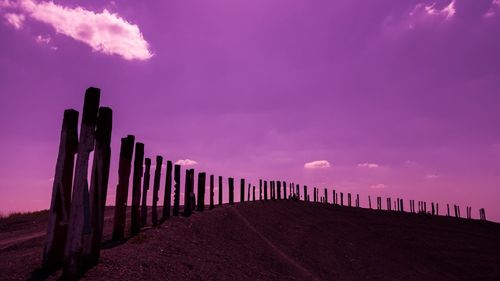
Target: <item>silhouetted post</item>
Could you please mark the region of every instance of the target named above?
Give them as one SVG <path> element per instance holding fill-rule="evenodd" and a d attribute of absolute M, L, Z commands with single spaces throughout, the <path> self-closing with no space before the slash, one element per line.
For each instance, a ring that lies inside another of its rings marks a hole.
<path fill-rule="evenodd" d="M 391 206 L 390 201 L 391 203 L 390 198 L 388 198 L 386 199 L 387 209 L 389 211 L 391 211 Z"/>
<path fill-rule="evenodd" d="M 372 209 L 371 202 L 371 198 L 369 195 L 368 197 L 369 201 L 368 199 L 369 203 L 369 208 Z"/>
<path fill-rule="evenodd" d="M 247 201 L 251 201 L 250 196 L 250 191 L 251 185 L 249 182 L 247 192 Z"/>
<path fill-rule="evenodd" d="M 245 186 L 245 179 L 242 178 L 240 181 L 240 202 L 244 202 Z"/>
<path fill-rule="evenodd" d="M 268 201 L 268 194 L 267 190 L 268 192 L 267 185 L 267 181 L 264 181 L 264 200 L 267 201 Z"/>
<path fill-rule="evenodd" d="M 204 211 L 204 207 L 205 205 L 204 201 L 205 195 L 206 173 L 202 172 L 198 174 L 198 190 L 197 194 L 198 198 L 197 207 L 197 211 Z"/>
<path fill-rule="evenodd" d="M 131 218 L 131 236 L 137 235 L 140 231 L 140 210 L 141 188 L 141 182 L 143 171 L 144 148 L 144 144 L 137 142 L 135 146 L 134 170 L 133 174 L 132 185 L 132 195 Z"/>
<path fill-rule="evenodd" d="M 304 188 L 304 201 L 309 201 L 309 198 L 307 190 L 307 186 L 305 184 L 303 188 Z"/>
<path fill-rule="evenodd" d="M 232 178 L 228 178 L 229 194 L 229 203 L 230 205 L 234 205 L 234 179 Z"/>
<path fill-rule="evenodd" d="M 440 204 L 436 203 L 436 215 L 439 215 L 439 205 Z"/>
<path fill-rule="evenodd" d="M 145 158 L 145 167 L 143 183 L 142 197 L 141 212 L 141 226 L 143 227 L 146 225 L 147 221 L 147 212 L 148 214 L 147 205 L 147 191 L 149 190 L 150 178 L 150 173 L 151 159 L 149 158 Z"/>
<path fill-rule="evenodd" d="M 336 192 L 335 188 L 332 192 L 332 195 L 333 205 L 336 205 L 337 203 L 336 196 Z"/>
<path fill-rule="evenodd" d="M 289 199 L 287 197 L 287 190 L 286 183 L 287 182 L 283 181 L 283 195 L 285 200 Z"/>
<path fill-rule="evenodd" d="M 402 199 L 400 199 L 400 204 L 401 208 L 400 206 L 401 212 L 404 212 L 404 200 Z"/>
<path fill-rule="evenodd" d="M 171 161 L 167 161 L 166 174 L 165 179 L 165 188 L 163 206 L 162 221 L 164 221 L 170 217 L 171 203 L 172 183 L 172 173 L 173 165 Z"/>
<path fill-rule="evenodd" d="M 111 150 L 110 146 L 112 126 L 112 109 L 105 107 L 100 107 L 99 110 L 97 123 L 95 149 L 92 170 L 90 189 L 90 204 L 91 208 L 90 212 L 91 218 L 90 217 L 91 230 L 90 235 L 84 234 L 83 250 L 84 260 L 87 265 L 94 265 L 98 263 L 100 252 L 104 220 L 104 213 L 106 201 L 108 185 L 110 164 Z"/>
<path fill-rule="evenodd" d="M 218 188 L 219 196 L 219 205 L 222 205 L 223 201 L 223 181 L 222 176 L 219 176 L 218 178 L 218 182 L 219 190 Z"/>
<path fill-rule="evenodd" d="M 358 207 L 360 207 L 359 194 L 357 194 L 356 197 L 356 207 L 360 208 Z"/>
<path fill-rule="evenodd" d="M 324 188 L 324 193 L 325 203 L 328 203 L 328 193 L 327 188 Z"/>
<path fill-rule="evenodd" d="M 296 184 L 296 193 L 299 200 L 300 202 L 300 184 Z"/>
<path fill-rule="evenodd" d="M 259 179 L 259 200 L 262 201 L 262 179 Z"/>
<path fill-rule="evenodd" d="M 427 205 L 425 201 L 424 204 L 424 213 L 427 213 L 427 208 L 426 207 Z"/>
<path fill-rule="evenodd" d="M 435 211 L 434 202 L 431 202 L 431 213 L 434 217 L 435 214 Z"/>
<path fill-rule="evenodd" d="M 192 190 L 193 188 L 192 181 L 194 178 L 194 171 L 195 170 L 191 169 L 185 171 L 185 186 L 184 199 L 184 203 L 183 216 L 188 217 L 192 214 L 192 204 L 193 206 L 192 199 Z"/>
<path fill-rule="evenodd" d="M 256 188 L 257 187 L 253 186 L 253 190 L 252 195 L 253 200 L 251 201 L 255 201 L 255 192 Z"/>
<path fill-rule="evenodd" d="M 69 109 L 64 111 L 60 140 L 58 156 L 56 164 L 52 193 L 47 232 L 45 240 L 43 256 L 43 268 L 53 268 L 61 264 L 63 260 L 68 227 L 68 221 L 70 209 L 73 174 L 74 160 L 78 145 L 78 111 Z"/>
<path fill-rule="evenodd" d="M 479 210 L 480 214 L 480 220 L 486 221 L 485 209 L 483 208 L 482 208 Z"/>
<path fill-rule="evenodd" d="M 344 203 L 343 198 L 343 194 L 344 193 L 340 192 L 341 202 L 341 206 L 344 206 L 343 201 Z"/>
<path fill-rule="evenodd" d="M 283 199 L 281 197 L 281 181 L 277 181 L 277 199 L 279 200 Z"/>
<path fill-rule="evenodd" d="M 213 209 L 214 207 L 214 175 L 210 175 L 210 205 L 209 209 Z"/>
<path fill-rule="evenodd" d="M 351 195 L 352 194 L 348 193 L 348 206 L 351 207 L 352 206 L 351 201 Z"/>
<path fill-rule="evenodd" d="M 173 216 L 179 216 L 180 202 L 180 190 L 181 170 L 181 166 L 179 165 L 174 165 L 174 204 L 172 212 Z"/>
<path fill-rule="evenodd" d="M 72 198 L 69 215 L 68 230 L 65 252 L 63 276 L 69 279 L 75 279 L 82 273 L 83 265 L 82 257 L 83 239 L 84 234 L 90 233 L 90 214 L 88 180 L 88 165 L 90 152 L 94 149 L 95 136 L 100 96 L 100 90 L 96 88 L 87 88 L 85 96 L 80 133 L 74 178 Z"/>
<path fill-rule="evenodd" d="M 450 214 L 450 208 L 448 203 L 447 205 L 447 215 L 449 218 Z"/>
<path fill-rule="evenodd" d="M 152 223 L 154 226 L 158 224 L 158 219 L 157 204 L 159 200 L 159 195 L 158 197 L 160 187 L 161 173 L 161 169 L 163 160 L 163 156 L 156 156 L 156 164 L 154 177 L 153 188 L 152 209 Z"/>

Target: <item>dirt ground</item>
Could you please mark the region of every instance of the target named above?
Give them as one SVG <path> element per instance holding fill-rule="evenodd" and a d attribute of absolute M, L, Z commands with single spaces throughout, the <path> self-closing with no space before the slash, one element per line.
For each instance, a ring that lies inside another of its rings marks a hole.
<path fill-rule="evenodd" d="M 283 201 L 279 202 L 249 202 L 232 206 L 226 205 L 201 213 L 196 213 L 189 218 L 180 217 L 172 218 L 158 227 L 145 229 L 139 236 L 129 239 L 125 244 L 102 250 L 100 263 L 85 274 L 82 280 L 406 280 L 500 280 L 500 224 L 480 221 L 370 210 L 301 202 Z M 41 263 L 43 235 L 24 239 L 45 229 L 47 214 L 43 212 L 22 217 L 0 220 L 0 280 L 27 280 Z M 112 216 L 107 215 L 104 241 L 111 235 Z M 56 280 L 61 272 L 55 272 L 46 280 Z"/>

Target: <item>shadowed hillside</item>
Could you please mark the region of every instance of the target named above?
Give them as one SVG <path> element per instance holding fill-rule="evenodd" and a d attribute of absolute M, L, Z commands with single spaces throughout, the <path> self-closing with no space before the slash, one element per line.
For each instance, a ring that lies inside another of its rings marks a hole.
<path fill-rule="evenodd" d="M 196 213 L 190 218 L 172 218 L 156 228 L 146 230 L 122 245 L 103 250 L 100 263 L 84 275 L 84 280 L 265 280 L 500 280 L 500 225 L 490 222 L 343 207 L 303 202 L 282 201 L 278 202 L 253 202 L 221 207 L 201 213 Z M 0 280 L 26 279 L 40 262 L 42 237 L 1 250 Z M 58 276 L 57 272 L 48 279 L 54 279 Z M 2 226 L 2 232 L 8 230 Z"/>

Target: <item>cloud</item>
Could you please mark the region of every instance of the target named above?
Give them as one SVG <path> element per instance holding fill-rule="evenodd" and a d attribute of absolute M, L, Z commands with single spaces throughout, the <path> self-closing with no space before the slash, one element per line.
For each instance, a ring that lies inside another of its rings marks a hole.
<path fill-rule="evenodd" d="M 182 159 L 175 162 L 175 164 L 183 166 L 190 166 L 197 165 L 198 163 L 197 161 L 189 159 L 186 159 L 182 160 Z"/>
<path fill-rule="evenodd" d="M 368 168 L 370 169 L 377 168 L 381 167 L 378 164 L 374 163 L 361 163 L 357 165 L 357 167 L 364 168 Z"/>
<path fill-rule="evenodd" d="M 12 25 L 15 29 L 19 29 L 18 30 L 22 28 L 25 20 L 25 16 L 21 14 L 11 13 L 6 13 L 4 16 L 8 24 Z"/>
<path fill-rule="evenodd" d="M 488 18 L 492 17 L 497 13 L 500 8 L 500 0 L 493 0 L 490 7 L 486 13 L 484 15 L 485 18 Z"/>
<path fill-rule="evenodd" d="M 388 185 L 382 184 L 374 184 L 376 185 L 371 185 L 370 188 L 375 189 L 383 189 L 388 188 Z"/>
<path fill-rule="evenodd" d="M 52 2 L 37 2 L 33 0 L 21 0 L 12 5 L 13 2 L 1 2 L 7 7 L 16 7 L 25 16 L 53 27 L 57 33 L 63 34 L 90 46 L 94 51 L 110 55 L 118 55 L 127 60 L 145 60 L 149 59 L 154 55 L 150 52 L 148 43 L 144 38 L 138 26 L 127 21 L 115 13 L 111 13 L 105 9 L 100 13 L 84 9 L 79 6 L 72 8 L 59 5 Z"/>
<path fill-rule="evenodd" d="M 48 44 L 52 41 L 51 40 L 50 36 L 45 36 L 47 37 L 40 35 L 38 35 L 35 39 L 37 43 L 44 44 Z"/>
<path fill-rule="evenodd" d="M 426 176 L 425 174 L 425 179 L 429 181 L 435 180 L 436 179 L 440 177 L 439 175 L 433 174 L 427 174 Z"/>
<path fill-rule="evenodd" d="M 316 161 L 308 162 L 304 164 L 304 168 L 309 169 L 315 169 L 328 168 L 331 166 L 329 162 L 326 160 L 318 160 Z"/>

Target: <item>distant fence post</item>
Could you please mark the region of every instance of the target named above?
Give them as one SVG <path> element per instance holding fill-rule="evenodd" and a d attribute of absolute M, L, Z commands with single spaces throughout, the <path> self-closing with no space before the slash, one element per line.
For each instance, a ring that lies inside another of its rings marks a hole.
<path fill-rule="evenodd" d="M 222 176 L 219 176 L 218 179 L 218 183 L 219 189 L 218 188 L 219 195 L 218 193 L 219 197 L 219 205 L 222 205 L 223 203 L 223 180 Z"/>
<path fill-rule="evenodd" d="M 309 201 L 309 198 L 307 190 L 307 186 L 305 184 L 303 188 L 304 196 L 304 201 Z"/>
<path fill-rule="evenodd" d="M 172 212 L 173 216 L 179 216 L 180 202 L 180 192 L 181 170 L 181 166 L 176 164 L 175 166 L 174 164 L 174 204 Z"/>
<path fill-rule="evenodd" d="M 147 206 L 147 191 L 149 190 L 150 180 L 150 175 L 151 159 L 149 158 L 145 158 L 145 166 L 143 184 L 142 194 L 141 213 L 141 226 L 143 227 L 146 225 L 147 221 L 147 215 L 148 211 Z"/>
<path fill-rule="evenodd" d="M 317 202 L 317 198 L 316 187 L 313 188 L 313 194 L 314 192 L 313 197 L 313 202 L 317 203 L 315 202 Z"/>
<path fill-rule="evenodd" d="M 75 279 L 81 274 L 84 268 L 82 259 L 83 241 L 83 237 L 85 233 L 90 233 L 90 212 L 88 182 L 88 165 L 90 153 L 94 149 L 96 126 L 97 121 L 100 97 L 100 90 L 96 88 L 88 88 L 86 91 L 83 109 L 82 120 L 80 130 L 80 137 L 78 146 L 73 188 L 72 200 L 70 208 L 64 263 L 63 276 L 68 279 Z"/>
<path fill-rule="evenodd" d="M 283 188 L 283 196 L 284 198 L 282 199 L 286 200 L 288 199 L 287 196 L 287 191 L 286 182 L 284 181 L 282 182 Z"/>
<path fill-rule="evenodd" d="M 245 179 L 242 178 L 240 181 L 240 202 L 244 202 L 245 186 Z"/>
<path fill-rule="evenodd" d="M 191 215 L 192 211 L 192 204 L 191 200 L 192 188 L 191 182 L 194 177 L 194 170 L 188 169 L 186 169 L 185 174 L 185 184 L 184 201 L 183 216 L 188 217 Z"/>
<path fill-rule="evenodd" d="M 327 188 L 324 188 L 324 197 L 325 203 L 329 204 L 328 203 L 328 193 Z"/>
<path fill-rule="evenodd" d="M 229 203 L 230 205 L 234 205 L 234 179 L 232 178 L 228 178 L 229 195 Z"/>
<path fill-rule="evenodd" d="M 267 181 L 264 181 L 264 200 L 267 201 L 268 201 L 268 192 L 267 185 Z"/>
<path fill-rule="evenodd" d="M 197 208 L 196 210 L 202 212 L 200 211 L 204 211 L 205 203 L 205 192 L 206 178 L 206 174 L 205 172 L 201 172 L 199 173 L 198 174 L 198 181 Z"/>
<path fill-rule="evenodd" d="M 348 193 L 348 207 L 352 207 L 352 202 L 351 199 L 352 201 L 351 197 L 351 193 Z"/>
<path fill-rule="evenodd" d="M 341 206 L 344 206 L 343 194 L 344 193 L 340 192 L 341 202 Z"/>
<path fill-rule="evenodd" d="M 360 207 L 359 194 L 357 194 L 356 197 L 356 207 L 360 208 L 358 207 Z"/>
<path fill-rule="evenodd" d="M 262 201 L 262 179 L 259 179 L 259 200 Z"/>
<path fill-rule="evenodd" d="M 369 203 L 369 209 L 372 209 L 371 201 L 371 197 L 369 195 L 368 197 L 369 201 L 368 199 Z"/>
<path fill-rule="evenodd" d="M 209 208 L 210 210 L 214 208 L 214 175 L 212 175 L 214 174 L 210 175 L 210 206 Z"/>
<path fill-rule="evenodd" d="M 131 235 L 137 235 L 140 231 L 140 210 L 141 188 L 141 181 L 143 173 L 144 148 L 144 144 L 137 142 L 135 145 L 135 152 L 134 167 L 132 183 L 132 196 L 131 219 Z"/>
<path fill-rule="evenodd" d="M 256 188 L 257 187 L 253 186 L 253 190 L 252 195 L 253 201 L 255 201 L 255 194 Z"/>
<path fill-rule="evenodd" d="M 251 185 L 249 182 L 248 187 L 248 188 L 247 192 L 248 190 L 247 195 L 247 201 L 251 201 L 250 197 L 250 193 Z"/>
<path fill-rule="evenodd" d="M 173 164 L 171 161 L 167 161 L 166 171 L 165 182 L 165 188 L 163 206 L 162 221 L 164 221 L 170 217 L 171 202 L 172 188 L 172 174 Z"/>
<path fill-rule="evenodd" d="M 158 224 L 158 213 L 157 206 L 159 199 L 159 195 L 158 197 L 160 187 L 161 175 L 161 170 L 163 161 L 163 157 L 161 156 L 156 156 L 156 164 L 154 178 L 153 188 L 152 209 L 152 223 L 154 226 Z"/>
<path fill-rule="evenodd" d="M 281 197 L 281 181 L 277 181 L 277 199 L 279 200 L 283 199 Z"/>
<path fill-rule="evenodd" d="M 68 228 L 68 222 L 70 209 L 74 162 L 75 155 L 78 147 L 78 111 L 70 109 L 64 111 L 58 155 L 53 183 L 52 194 L 46 238 L 44 243 L 43 264 L 43 268 L 52 268 L 61 264 L 63 260 Z"/>

